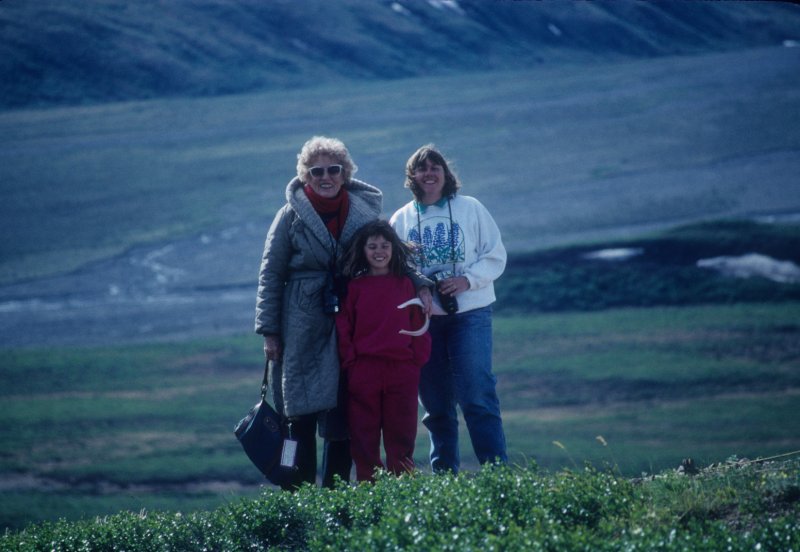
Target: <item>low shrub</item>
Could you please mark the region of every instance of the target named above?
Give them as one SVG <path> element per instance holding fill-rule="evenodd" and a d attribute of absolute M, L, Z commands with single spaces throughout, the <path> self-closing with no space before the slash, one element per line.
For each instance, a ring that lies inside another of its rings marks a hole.
<path fill-rule="evenodd" d="M 480 472 L 430 476 L 416 473 L 398 478 L 380 474 L 375 484 L 352 485 L 341 483 L 333 491 L 306 486 L 294 494 L 269 490 L 256 500 L 243 500 L 211 511 L 188 514 L 161 512 L 123 512 L 109 517 L 73 522 L 45 523 L 0 536 L 0 551 L 150 551 L 375 550 L 776 550 L 800 550 L 800 460 L 777 463 L 734 461 L 708 468 L 693 476 L 673 471 L 631 481 L 613 472 L 587 467 L 580 471 L 541 472 L 537 467 L 484 467 Z"/>

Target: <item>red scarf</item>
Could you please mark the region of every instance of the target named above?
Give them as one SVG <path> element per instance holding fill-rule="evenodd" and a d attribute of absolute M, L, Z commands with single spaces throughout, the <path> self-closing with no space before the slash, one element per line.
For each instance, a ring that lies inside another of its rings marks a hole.
<path fill-rule="evenodd" d="M 339 239 L 349 212 L 349 195 L 344 187 L 341 188 L 339 194 L 333 198 L 328 198 L 321 196 L 315 192 L 311 186 L 306 184 L 304 187 L 304 191 L 313 207 L 335 239 Z"/>

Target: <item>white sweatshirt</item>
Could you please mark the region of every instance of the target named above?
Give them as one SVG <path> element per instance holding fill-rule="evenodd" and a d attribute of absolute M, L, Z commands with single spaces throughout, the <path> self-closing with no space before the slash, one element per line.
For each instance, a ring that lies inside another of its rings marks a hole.
<path fill-rule="evenodd" d="M 460 313 L 487 306 L 496 301 L 493 282 L 504 272 L 507 256 L 498 227 L 486 208 L 474 197 L 457 195 L 448 201 L 444 199 L 434 205 L 426 206 L 412 201 L 396 211 L 390 219 L 390 223 L 402 240 L 422 245 L 422 252 L 416 259 L 417 267 L 426 277 L 440 271 L 454 271 L 456 276 L 465 276 L 469 282 L 470 289 L 456 296 Z M 444 314 L 434 293 L 434 314 Z M 450 214 L 452 210 L 452 235 Z"/>

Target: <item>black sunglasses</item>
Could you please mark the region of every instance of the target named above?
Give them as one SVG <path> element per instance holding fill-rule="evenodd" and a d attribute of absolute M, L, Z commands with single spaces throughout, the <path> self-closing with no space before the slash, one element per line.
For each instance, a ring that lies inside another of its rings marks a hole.
<path fill-rule="evenodd" d="M 327 167 L 316 166 L 309 168 L 309 173 L 314 177 L 318 178 L 323 176 L 327 170 L 328 175 L 331 176 L 339 175 L 343 171 L 343 166 L 339 164 L 335 164 Z"/>

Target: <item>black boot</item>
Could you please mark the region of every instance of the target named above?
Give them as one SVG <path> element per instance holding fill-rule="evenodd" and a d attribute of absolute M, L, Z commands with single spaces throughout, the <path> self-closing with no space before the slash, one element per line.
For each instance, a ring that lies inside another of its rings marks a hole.
<path fill-rule="evenodd" d="M 352 464 L 352 460 L 350 452 L 350 439 L 333 441 L 325 439 L 323 453 L 323 469 L 322 486 L 325 488 L 333 488 L 334 484 L 334 476 L 337 475 L 345 482 L 349 482 Z"/>

